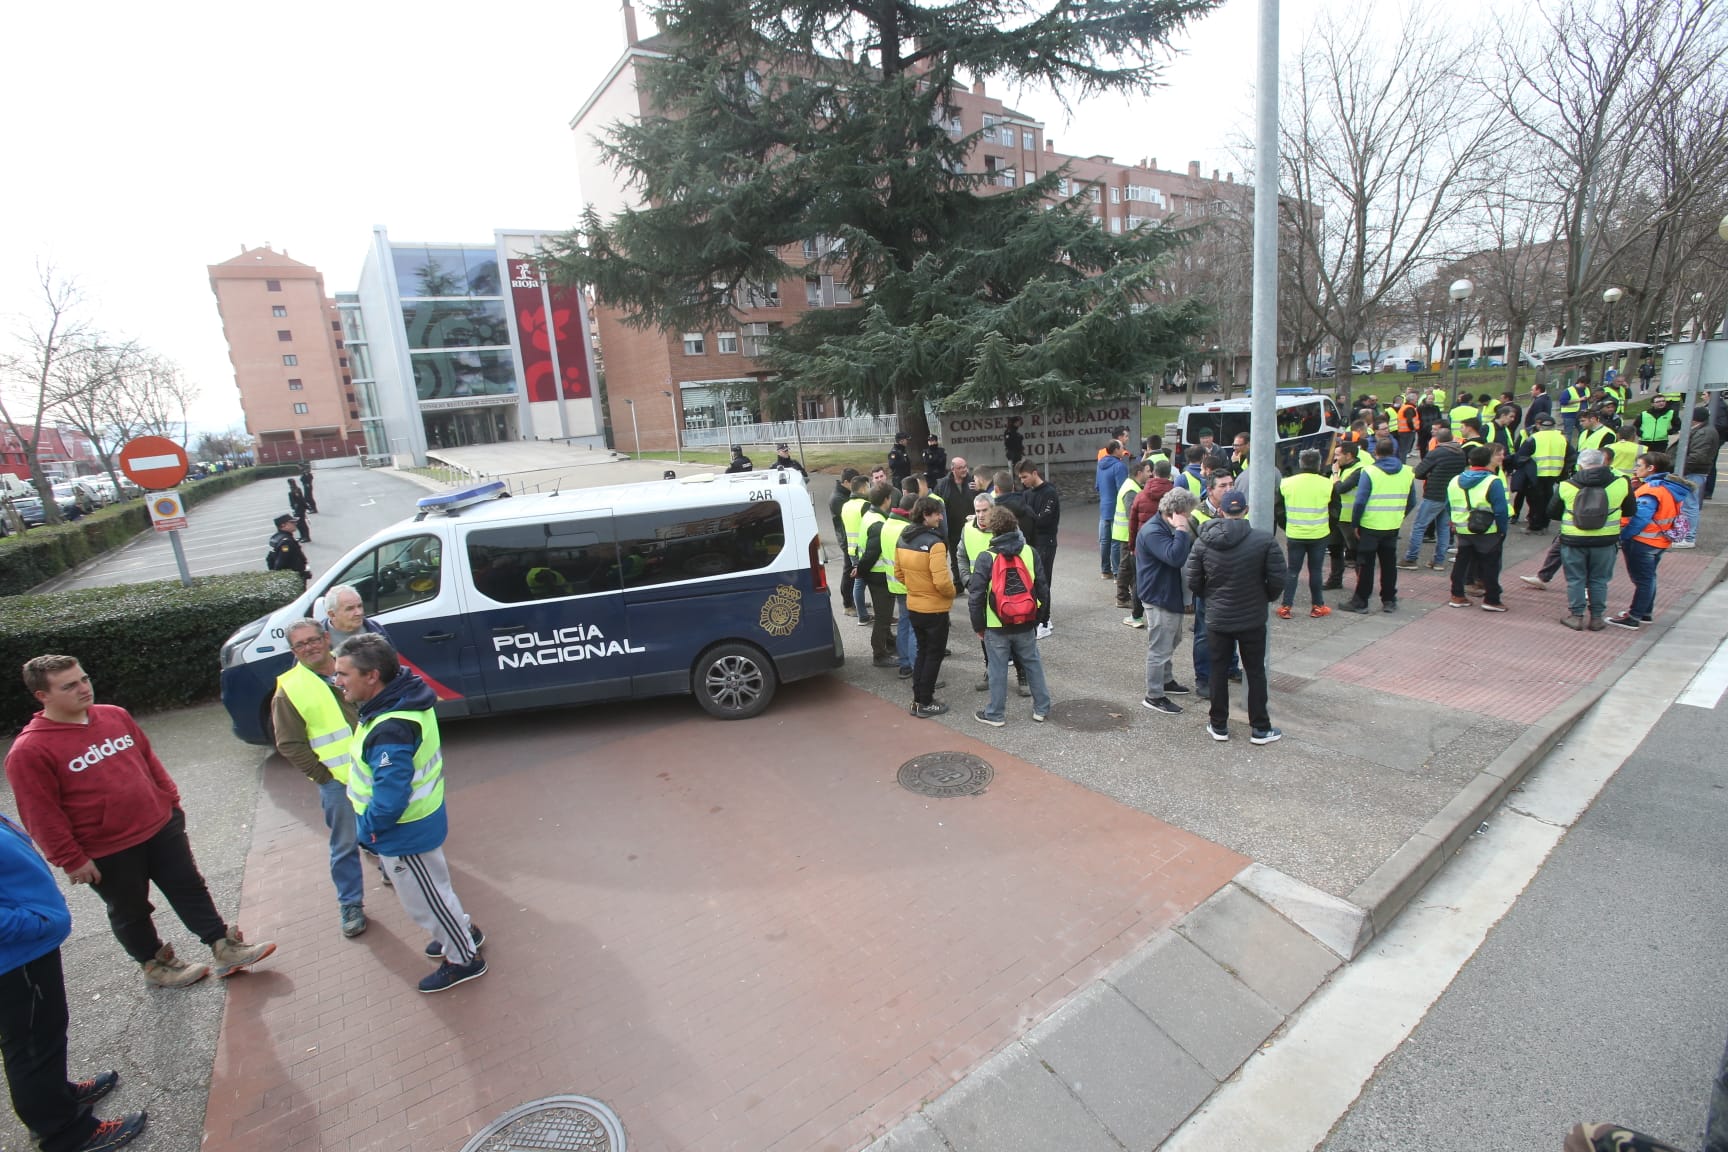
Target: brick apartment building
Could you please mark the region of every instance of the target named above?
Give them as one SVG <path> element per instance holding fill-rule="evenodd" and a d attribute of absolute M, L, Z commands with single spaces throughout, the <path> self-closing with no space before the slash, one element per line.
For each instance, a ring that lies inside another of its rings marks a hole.
<path fill-rule="evenodd" d="M 265 245 L 208 268 L 211 287 L 216 298 L 248 432 L 255 438 L 255 459 L 262 464 L 351 456 L 366 451 L 337 301 L 327 295 L 319 271 Z"/>
<path fill-rule="evenodd" d="M 84 434 L 69 427 L 46 427 L 41 428 L 37 459 L 45 472 L 70 476 L 91 474 L 100 470 L 100 462 L 94 447 Z M 8 473 L 23 481 L 31 480 L 32 474 L 26 459 L 25 444 L 34 431 L 28 426 L 19 427 L 0 422 L 0 473 Z"/>
<path fill-rule="evenodd" d="M 642 446 L 650 450 L 670 450 L 688 432 L 790 417 L 790 413 L 767 413 L 748 386 L 767 378 L 754 354 L 757 343 L 811 309 L 849 305 L 848 289 L 829 275 L 812 275 L 769 284 L 746 294 L 731 328 L 699 332 L 647 331 L 627 326 L 618 310 L 597 299 L 594 314 L 615 433 L 628 399 L 634 404 Z M 993 187 L 1030 183 L 1051 170 L 1068 167 L 1059 192 L 1065 196 L 1084 190 L 1099 226 L 1117 234 L 1142 225 L 1177 226 L 1204 218 L 1221 199 L 1247 206 L 1253 189 L 1215 171 L 1203 178 L 1196 162 L 1181 173 L 1160 170 L 1154 158 L 1125 164 L 1108 155 L 1076 156 L 1057 152 L 1042 123 L 1005 105 L 980 83 L 951 97 L 956 113 L 946 127 L 956 137 L 982 130 L 973 153 L 973 169 L 991 173 Z M 649 107 L 636 73 L 642 62 L 657 57 L 659 37 L 638 38 L 633 8 L 624 0 L 625 51 L 573 117 L 581 197 L 606 219 L 632 204 L 632 194 L 603 161 L 594 142 L 611 123 L 647 114 Z M 799 397 L 797 415 L 801 420 L 847 415 L 839 398 L 812 394 Z M 799 250 L 783 254 L 788 264 L 817 261 L 825 239 L 813 236 Z"/>

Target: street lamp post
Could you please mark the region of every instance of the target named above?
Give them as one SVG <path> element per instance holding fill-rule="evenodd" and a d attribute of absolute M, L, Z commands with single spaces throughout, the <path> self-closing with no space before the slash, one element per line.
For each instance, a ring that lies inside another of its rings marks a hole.
<path fill-rule="evenodd" d="M 1458 400 L 1459 346 L 1463 333 L 1463 313 L 1464 303 L 1474 294 L 1474 285 L 1471 280 L 1462 278 L 1451 283 L 1448 294 L 1454 305 L 1454 314 L 1453 339 L 1451 352 L 1453 365 L 1452 382 L 1452 399 L 1455 404 Z"/>
<path fill-rule="evenodd" d="M 677 461 L 681 466 L 682 460 L 681 425 L 681 414 L 677 397 L 672 390 L 662 390 L 663 396 L 667 397 L 671 403 L 673 418 L 673 427 L 677 456 Z"/>
<path fill-rule="evenodd" d="M 629 409 L 632 423 L 634 450 L 634 456 L 639 458 L 641 454 L 640 446 L 639 431 L 633 400 L 629 398 L 624 398 L 624 402 Z"/>
<path fill-rule="evenodd" d="M 1712 332 L 1701 333 L 1693 350 L 1693 359 L 1681 407 L 1680 430 L 1675 449 L 1674 469 L 1684 476 L 1686 455 L 1688 451 L 1693 409 L 1696 403 L 1704 369 L 1704 357 L 1707 343 L 1712 337 Z M 1719 223 L 1718 235 L 1724 242 L 1728 242 L 1728 215 Z M 1723 328 L 1728 330 L 1728 317 L 1724 317 Z"/>
<path fill-rule="evenodd" d="M 1616 338 L 1614 322 L 1614 312 L 1615 306 L 1624 296 L 1623 290 L 1616 286 L 1611 286 L 1604 291 L 1602 298 L 1606 307 L 1606 318 L 1607 340 L 1612 343 Z M 1617 351 L 1609 354 L 1610 366 L 1617 369 L 1620 357 Z"/>

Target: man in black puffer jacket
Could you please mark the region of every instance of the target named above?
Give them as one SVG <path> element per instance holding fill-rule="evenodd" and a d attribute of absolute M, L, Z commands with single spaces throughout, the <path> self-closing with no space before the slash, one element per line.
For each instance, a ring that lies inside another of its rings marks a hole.
<path fill-rule="evenodd" d="M 1247 680 L 1251 743 L 1259 745 L 1277 741 L 1282 733 L 1269 722 L 1267 673 L 1268 605 L 1281 597 L 1287 565 L 1270 532 L 1252 528 L 1245 518 L 1248 502 L 1241 492 L 1229 491 L 1221 498 L 1221 517 L 1208 521 L 1201 528 L 1186 565 L 1187 586 L 1196 596 L 1205 597 L 1210 662 L 1213 669 L 1226 669 L 1239 650 L 1241 665 Z M 1221 674 L 1210 678 L 1210 718 L 1206 730 L 1216 741 L 1228 740 L 1229 679 Z"/>

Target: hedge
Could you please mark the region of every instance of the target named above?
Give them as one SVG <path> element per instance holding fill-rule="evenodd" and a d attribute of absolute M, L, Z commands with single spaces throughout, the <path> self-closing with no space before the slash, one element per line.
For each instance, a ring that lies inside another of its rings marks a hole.
<path fill-rule="evenodd" d="M 152 526 L 144 499 L 132 499 L 60 525 L 33 528 L 24 533 L 0 539 L 0 596 L 19 595 L 93 558 L 122 545 Z M 183 484 L 179 489 L 187 508 L 256 480 L 298 475 L 296 466 L 284 465 L 236 470 Z"/>
<path fill-rule="evenodd" d="M 0 691 L 0 733 L 12 734 L 40 708 L 22 685 L 19 669 L 26 660 L 45 653 L 77 655 L 95 682 L 98 701 L 143 711 L 181 706 L 220 694 L 220 646 L 237 628 L 292 601 L 305 587 L 299 575 L 279 571 L 196 577 L 187 589 L 177 579 L 0 599 L 0 675 L 7 681 Z"/>

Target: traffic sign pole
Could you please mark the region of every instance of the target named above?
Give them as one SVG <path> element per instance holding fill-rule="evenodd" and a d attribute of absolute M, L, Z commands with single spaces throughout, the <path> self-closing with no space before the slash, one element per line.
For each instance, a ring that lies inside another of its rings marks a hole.
<path fill-rule="evenodd" d="M 182 543 L 179 530 L 175 529 L 168 533 L 182 585 L 187 588 L 191 587 L 191 578 L 185 553 Z"/>
<path fill-rule="evenodd" d="M 164 437 L 142 435 L 121 446 L 119 456 L 123 474 L 147 491 L 159 491 L 172 488 L 183 481 L 189 468 L 189 459 L 180 445 Z M 151 516 L 159 531 L 167 531 L 183 587 L 191 587 L 191 578 L 179 530 L 185 523 L 184 508 L 177 493 L 169 492 L 151 500 Z"/>

